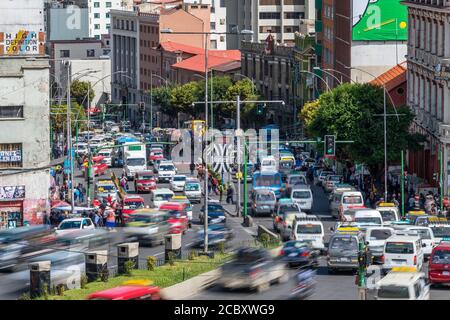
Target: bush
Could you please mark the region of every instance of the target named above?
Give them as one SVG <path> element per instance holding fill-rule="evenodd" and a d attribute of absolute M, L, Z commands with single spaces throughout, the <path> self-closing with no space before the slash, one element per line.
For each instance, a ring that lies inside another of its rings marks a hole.
<path fill-rule="evenodd" d="M 192 251 L 190 251 L 188 257 L 189 260 L 194 260 L 197 256 L 198 258 L 198 252 L 194 250 Z"/>
<path fill-rule="evenodd" d="M 220 243 L 219 243 L 217 247 L 219 252 L 222 254 L 226 253 L 225 252 L 225 244 L 226 243 L 222 242 Z"/>
<path fill-rule="evenodd" d="M 270 236 L 266 233 L 264 233 L 260 235 L 259 240 L 261 243 L 262 241 L 263 246 L 267 246 L 271 240 Z"/>
<path fill-rule="evenodd" d="M 62 296 L 64 295 L 64 291 L 66 290 L 66 286 L 63 284 L 58 284 L 60 285 L 56 286 L 55 291 L 57 295 Z"/>
<path fill-rule="evenodd" d="M 20 300 L 32 300 L 30 294 L 28 293 L 24 293 L 17 299 Z"/>
<path fill-rule="evenodd" d="M 130 276 L 132 275 L 132 271 L 135 267 L 135 262 L 133 261 L 126 261 L 124 264 L 124 273 L 126 276 Z"/>
<path fill-rule="evenodd" d="M 83 274 L 82 276 L 81 274 L 80 281 L 80 285 L 82 289 L 85 289 L 88 282 L 88 278 L 87 276 Z"/>
<path fill-rule="evenodd" d="M 168 262 L 170 266 L 174 266 L 175 264 L 175 257 L 176 259 L 175 253 L 171 252 L 169 252 L 168 255 Z"/>
<path fill-rule="evenodd" d="M 154 256 L 148 256 L 147 259 L 147 269 L 151 271 L 153 271 L 156 267 L 157 258 Z"/>
<path fill-rule="evenodd" d="M 107 268 L 105 268 L 101 271 L 100 276 L 100 278 L 102 282 L 108 282 L 109 278 L 109 272 Z"/>

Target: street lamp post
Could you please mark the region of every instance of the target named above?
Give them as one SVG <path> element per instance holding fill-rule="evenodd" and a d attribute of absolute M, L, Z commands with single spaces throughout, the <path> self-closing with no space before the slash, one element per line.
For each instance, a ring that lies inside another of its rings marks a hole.
<path fill-rule="evenodd" d="M 323 72 L 328 75 L 329 75 L 335 79 L 340 84 L 338 85 L 342 85 L 342 75 L 340 80 L 337 76 L 336 76 L 329 72 L 325 69 L 321 69 L 320 67 L 313 67 L 314 70 L 322 71 Z"/>
<path fill-rule="evenodd" d="M 235 34 L 235 35 L 239 34 L 238 32 L 231 33 L 227 32 L 175 32 L 169 28 L 159 30 L 163 34 L 174 34 L 197 35 L 203 35 L 205 38 L 205 102 L 205 142 L 205 150 L 208 139 L 208 39 L 209 35 L 214 34 Z M 205 151 L 205 176 L 204 209 L 204 253 L 208 253 L 208 175 L 209 177 L 207 155 Z M 253 34 L 253 32 L 249 30 L 242 30 L 240 34 Z"/>
<path fill-rule="evenodd" d="M 153 77 L 156 77 L 164 81 L 166 81 L 165 82 L 167 88 L 169 81 L 166 79 L 152 72 L 151 74 L 150 81 L 150 132 L 152 135 L 153 129 L 153 88 Z"/>

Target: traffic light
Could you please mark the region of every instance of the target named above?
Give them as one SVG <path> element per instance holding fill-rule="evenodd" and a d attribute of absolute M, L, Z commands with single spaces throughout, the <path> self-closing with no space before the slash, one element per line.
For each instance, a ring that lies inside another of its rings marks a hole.
<path fill-rule="evenodd" d="M 257 104 L 257 106 L 256 111 L 257 115 L 263 115 L 265 110 L 265 104 Z"/>
<path fill-rule="evenodd" d="M 326 135 L 325 138 L 325 156 L 335 156 L 336 142 L 336 136 L 332 135 Z"/>

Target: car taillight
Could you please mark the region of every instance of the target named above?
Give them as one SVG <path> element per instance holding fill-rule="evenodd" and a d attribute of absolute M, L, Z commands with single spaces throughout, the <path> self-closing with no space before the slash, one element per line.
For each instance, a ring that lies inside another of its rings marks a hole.
<path fill-rule="evenodd" d="M 384 259 L 384 255 L 381 255 L 380 258 L 380 262 L 383 263 L 384 263 L 385 257 Z"/>
<path fill-rule="evenodd" d="M 415 254 L 413 264 L 416 265 L 417 263 L 417 257 Z"/>
<path fill-rule="evenodd" d="M 252 271 L 249 273 L 250 278 L 251 277 L 256 277 L 260 271 L 260 269 L 256 269 Z"/>
<path fill-rule="evenodd" d="M 302 252 L 300 255 L 303 257 L 308 257 L 309 256 L 309 252 L 305 251 L 306 252 Z"/>
<path fill-rule="evenodd" d="M 280 251 L 280 256 L 284 256 L 285 255 L 285 251 L 283 250 Z"/>

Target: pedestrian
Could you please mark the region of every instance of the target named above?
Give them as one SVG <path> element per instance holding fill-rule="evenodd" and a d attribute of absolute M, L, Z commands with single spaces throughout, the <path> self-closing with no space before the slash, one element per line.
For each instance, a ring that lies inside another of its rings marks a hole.
<path fill-rule="evenodd" d="M 113 228 L 116 226 L 116 216 L 115 218 L 114 210 L 111 209 L 106 211 L 106 227 L 111 230 Z"/>
<path fill-rule="evenodd" d="M 120 204 L 117 204 L 116 207 L 115 211 L 116 223 L 117 226 L 123 226 L 123 219 L 122 208 Z"/>
<path fill-rule="evenodd" d="M 112 205 L 113 199 L 111 195 L 112 194 L 108 194 L 108 195 L 105 199 L 107 203 L 107 204 Z"/>
<path fill-rule="evenodd" d="M 211 180 L 212 184 L 212 188 L 213 192 L 217 195 L 219 195 L 218 190 L 218 180 L 214 177 L 213 176 Z"/>
<path fill-rule="evenodd" d="M 195 165 L 196 164 L 192 163 L 190 164 L 190 168 L 191 176 L 193 176 L 194 175 Z"/>
<path fill-rule="evenodd" d="M 218 187 L 220 197 L 219 200 L 221 203 L 223 199 L 223 194 L 225 190 L 225 188 L 222 182 Z"/>
<path fill-rule="evenodd" d="M 229 182 L 227 189 L 227 196 L 226 200 L 227 204 L 234 204 L 233 197 L 234 191 L 231 184 Z"/>

